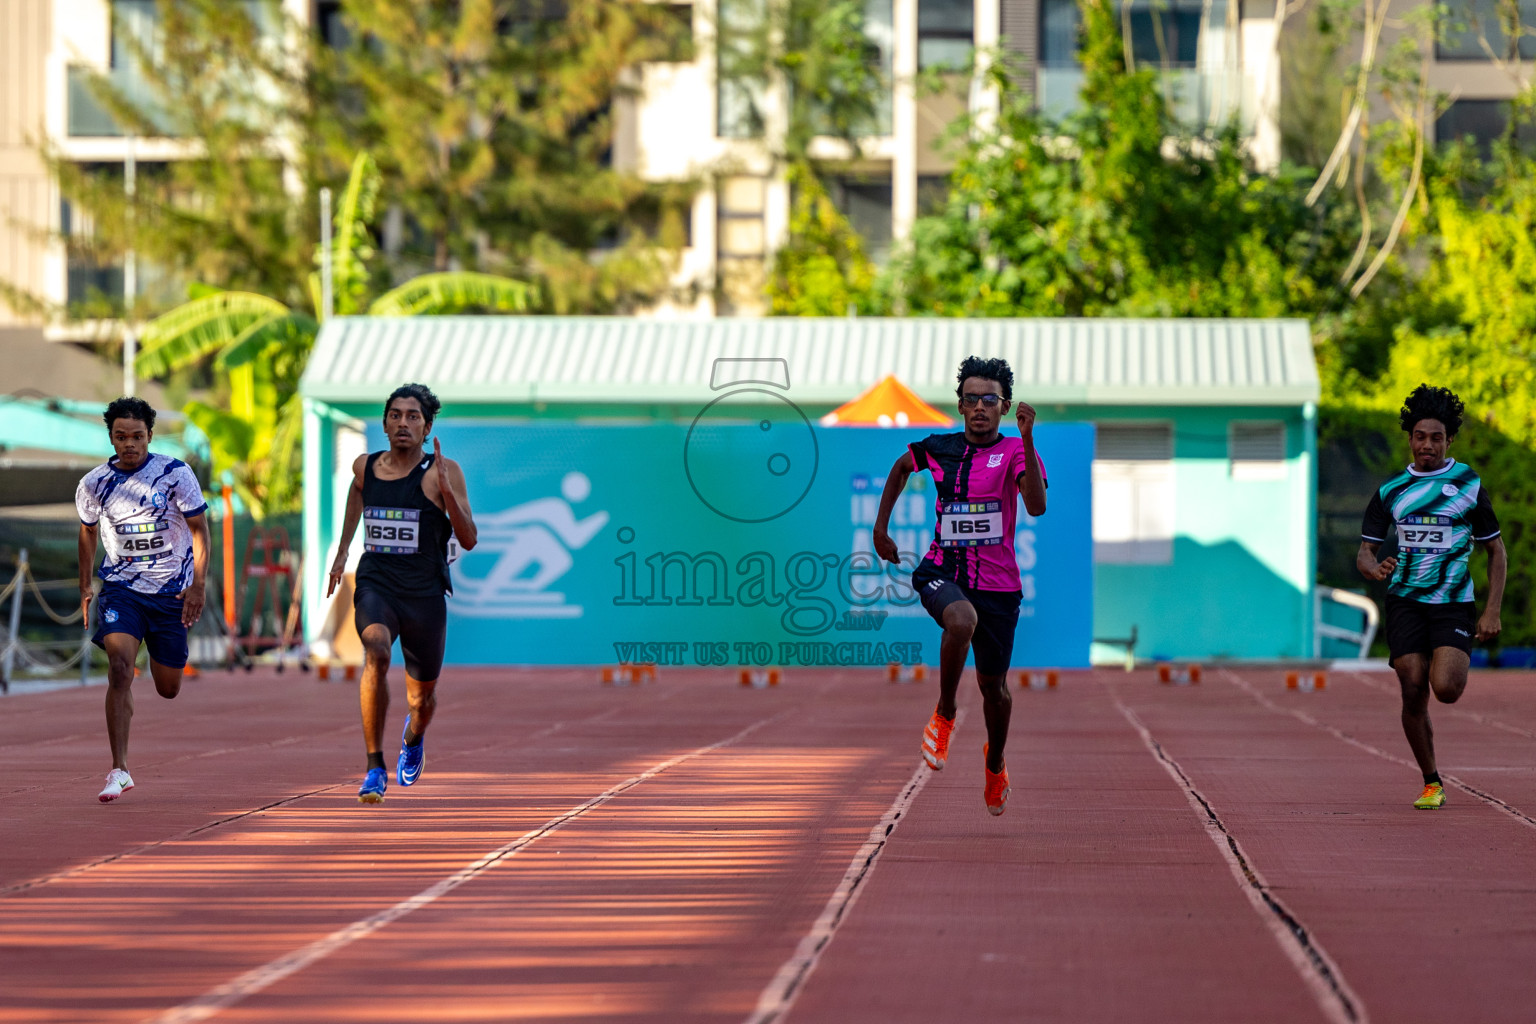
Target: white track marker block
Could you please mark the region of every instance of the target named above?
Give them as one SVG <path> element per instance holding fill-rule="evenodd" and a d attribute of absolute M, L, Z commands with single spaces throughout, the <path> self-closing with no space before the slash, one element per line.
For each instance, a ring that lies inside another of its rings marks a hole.
<path fill-rule="evenodd" d="M 921 664 L 911 665 L 905 665 L 897 663 L 890 663 L 887 667 L 889 681 L 893 683 L 905 683 L 926 680 L 926 666 Z"/>
<path fill-rule="evenodd" d="M 740 685 L 745 687 L 758 688 L 763 688 L 780 685 L 781 673 L 778 668 L 753 668 L 751 669 L 742 669 L 740 673 Z"/>

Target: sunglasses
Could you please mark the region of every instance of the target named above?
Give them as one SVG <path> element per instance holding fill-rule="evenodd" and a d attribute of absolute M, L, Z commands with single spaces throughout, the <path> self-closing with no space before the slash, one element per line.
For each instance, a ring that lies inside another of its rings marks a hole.
<path fill-rule="evenodd" d="M 979 403 L 988 408 L 996 407 L 1003 400 L 1001 396 L 995 393 L 989 393 L 981 395 L 967 394 L 961 395 L 961 403 L 968 408 L 973 408 Z"/>

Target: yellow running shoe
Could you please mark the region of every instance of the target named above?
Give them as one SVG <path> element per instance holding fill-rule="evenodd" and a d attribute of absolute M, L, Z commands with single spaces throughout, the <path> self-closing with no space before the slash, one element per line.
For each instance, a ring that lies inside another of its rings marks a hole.
<path fill-rule="evenodd" d="M 941 770 L 946 764 L 950 740 L 955 724 L 954 719 L 941 716 L 936 707 L 924 731 L 922 746 L 922 757 L 932 770 Z"/>
<path fill-rule="evenodd" d="M 984 799 L 989 813 L 995 816 L 1004 813 L 1011 790 L 1009 783 L 1006 763 L 1000 772 L 994 773 L 985 768 L 989 745 L 984 745 L 983 751 L 985 776 Z"/>
<path fill-rule="evenodd" d="M 1427 783 L 1419 798 L 1413 802 L 1416 809 L 1438 809 L 1445 803 L 1445 797 L 1443 785 L 1439 783 Z"/>

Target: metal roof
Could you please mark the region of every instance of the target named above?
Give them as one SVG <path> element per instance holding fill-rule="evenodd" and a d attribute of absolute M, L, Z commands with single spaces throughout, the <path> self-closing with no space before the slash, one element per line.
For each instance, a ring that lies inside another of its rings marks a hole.
<path fill-rule="evenodd" d="M 300 388 L 306 397 L 334 403 L 375 401 L 403 382 L 421 380 L 446 401 L 483 403 L 588 401 L 597 393 L 608 403 L 661 404 L 706 401 L 719 395 L 719 359 L 780 364 L 788 369 L 790 394 L 798 403 L 840 404 L 891 373 L 929 402 L 952 400 L 957 365 L 969 354 L 1006 358 L 1015 372 L 1014 392 L 1033 403 L 1104 405 L 1297 405 L 1318 400 L 1320 390 L 1307 321 L 1291 319 L 1044 319 L 792 318 L 687 320 L 581 317 L 461 317 L 335 318 L 323 326 Z"/>

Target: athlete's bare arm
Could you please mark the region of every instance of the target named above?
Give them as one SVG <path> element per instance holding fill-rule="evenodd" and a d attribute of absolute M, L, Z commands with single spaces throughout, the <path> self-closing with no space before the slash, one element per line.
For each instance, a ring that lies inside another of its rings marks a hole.
<path fill-rule="evenodd" d="M 1479 545 L 1485 549 L 1489 556 L 1489 586 L 1484 610 L 1476 625 L 1476 637 L 1480 642 L 1495 638 L 1502 631 L 1500 614 L 1507 573 L 1507 553 L 1501 537 L 1497 536 Z"/>
<path fill-rule="evenodd" d="M 186 520 L 191 536 L 193 551 L 193 578 L 189 586 L 178 595 L 183 600 L 182 619 L 183 625 L 189 628 L 200 619 L 205 605 L 205 586 L 210 550 L 210 535 L 206 514 L 199 514 Z"/>
<path fill-rule="evenodd" d="M 1362 541 L 1357 557 L 1357 568 L 1367 580 L 1383 581 L 1389 579 L 1397 566 L 1397 560 L 1394 555 L 1378 562 L 1376 556 L 1383 542 L 1369 541 Z M 1500 589 L 1502 595 L 1502 585 Z"/>
<path fill-rule="evenodd" d="M 896 501 L 916 467 L 909 449 L 897 459 L 887 476 L 882 494 L 876 521 L 873 528 L 873 536 L 875 551 L 882 559 L 893 564 L 900 564 L 900 554 L 895 543 L 887 532 L 888 521 Z"/>
<path fill-rule="evenodd" d="M 93 598 L 92 580 L 99 533 L 99 521 L 95 524 L 81 524 L 77 544 L 82 617 L 83 626 L 89 629 L 89 606 Z"/>
<path fill-rule="evenodd" d="M 433 437 L 434 459 L 433 468 L 424 476 L 423 487 L 428 498 L 440 506 L 448 517 L 459 545 L 465 551 L 473 550 L 477 543 L 477 529 L 474 523 L 467 495 L 467 485 L 462 469 L 454 460 L 443 458 L 439 440 Z"/>
<path fill-rule="evenodd" d="M 362 485 L 367 463 L 367 455 L 360 455 L 355 459 L 353 467 L 354 478 L 348 492 L 343 524 L 338 540 L 338 551 L 330 571 L 326 598 L 331 597 L 342 580 L 345 570 L 351 541 L 362 516 Z"/>
<path fill-rule="evenodd" d="M 1027 512 L 1034 517 L 1042 516 L 1046 510 L 1046 491 L 1038 457 L 1035 450 L 1032 432 L 1036 417 L 1035 408 L 1020 400 L 1016 409 L 1016 417 L 1026 457 L 1025 471 L 1019 475 L 1016 481 Z"/>

